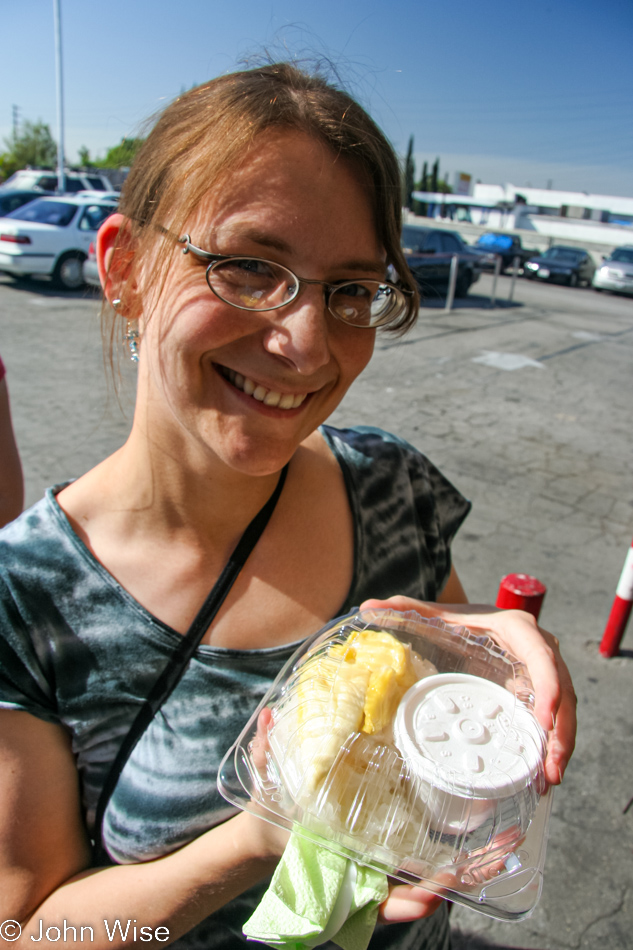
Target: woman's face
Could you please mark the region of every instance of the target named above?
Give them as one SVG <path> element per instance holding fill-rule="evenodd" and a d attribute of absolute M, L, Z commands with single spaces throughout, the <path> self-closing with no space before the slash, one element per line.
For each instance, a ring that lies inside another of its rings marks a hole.
<path fill-rule="evenodd" d="M 164 288 L 142 332 L 139 396 L 152 440 L 194 464 L 211 456 L 244 473 L 268 474 L 279 470 L 311 432 L 330 415 L 372 355 L 375 331 L 346 326 L 328 313 L 321 285 L 303 285 L 299 297 L 278 311 L 248 312 L 225 304 L 210 291 L 205 278 L 206 263 L 176 249 Z M 385 254 L 377 239 L 369 200 L 352 167 L 316 140 L 298 131 L 261 134 L 246 161 L 209 195 L 186 226 L 193 245 L 215 253 L 260 257 L 281 263 L 302 277 L 334 282 L 359 276 L 385 279 Z"/>

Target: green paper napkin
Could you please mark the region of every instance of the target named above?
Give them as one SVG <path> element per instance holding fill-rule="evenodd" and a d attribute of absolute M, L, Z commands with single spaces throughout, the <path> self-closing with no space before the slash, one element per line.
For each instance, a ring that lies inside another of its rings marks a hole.
<path fill-rule="evenodd" d="M 379 905 L 388 897 L 388 882 L 385 874 L 357 864 L 322 847 L 314 841 L 293 833 L 268 888 L 256 910 L 243 927 L 244 934 L 249 938 L 286 950 L 302 950 L 332 939 L 343 950 L 365 950 L 375 927 Z"/>

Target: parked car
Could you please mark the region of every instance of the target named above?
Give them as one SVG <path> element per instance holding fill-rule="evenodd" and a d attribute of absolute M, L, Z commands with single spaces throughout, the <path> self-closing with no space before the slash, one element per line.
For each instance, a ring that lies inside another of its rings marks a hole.
<path fill-rule="evenodd" d="M 464 242 L 456 232 L 412 225 L 404 225 L 401 240 L 407 262 L 417 282 L 423 297 L 430 287 L 446 290 L 448 285 L 451 262 L 454 255 L 458 255 L 458 270 L 455 293 L 459 297 L 465 296 L 473 283 L 478 280 L 482 270 L 481 261 L 482 255 Z"/>
<path fill-rule="evenodd" d="M 96 245 L 94 239 L 89 245 L 87 258 L 83 263 L 83 272 L 84 282 L 91 286 L 101 289 L 101 284 L 99 276 L 96 255 Z"/>
<path fill-rule="evenodd" d="M 524 264 L 524 276 L 532 279 L 536 278 L 565 283 L 573 287 L 583 283 L 590 285 L 596 268 L 592 258 L 587 251 L 580 248 L 553 245 L 542 255 L 533 257 Z"/>
<path fill-rule="evenodd" d="M 0 190 L 32 189 L 48 192 L 56 193 L 58 188 L 58 177 L 55 171 L 48 169 L 23 169 L 16 172 L 0 186 Z M 82 191 L 112 192 L 114 189 L 109 179 L 97 172 L 81 173 L 70 171 L 65 171 L 65 187 L 64 194 L 73 194 Z"/>
<path fill-rule="evenodd" d="M 0 270 L 16 277 L 24 277 L 36 274 L 50 276 L 56 285 L 65 289 L 78 289 L 84 285 L 83 266 L 89 246 L 102 222 L 116 209 L 116 203 L 110 200 L 97 201 L 79 196 L 50 196 L 37 199 L 0 218 Z"/>
<path fill-rule="evenodd" d="M 501 257 L 501 272 L 513 266 L 514 258 L 519 257 L 519 267 L 523 268 L 526 261 L 538 254 L 534 249 L 527 249 L 522 246 L 521 236 L 500 232 L 484 232 L 472 246 L 479 251 Z M 488 262 L 483 261 L 484 267 L 489 266 Z M 493 268 L 495 263 L 493 258 Z"/>
<path fill-rule="evenodd" d="M 626 246 L 618 247 L 607 257 L 603 257 L 603 264 L 597 268 L 593 276 L 592 285 L 596 291 L 606 290 L 628 294 L 633 294 L 633 246 Z"/>
<path fill-rule="evenodd" d="M 12 190 L 5 192 L 0 192 L 0 217 L 4 216 L 29 202 L 42 197 L 42 192 L 34 190 Z"/>

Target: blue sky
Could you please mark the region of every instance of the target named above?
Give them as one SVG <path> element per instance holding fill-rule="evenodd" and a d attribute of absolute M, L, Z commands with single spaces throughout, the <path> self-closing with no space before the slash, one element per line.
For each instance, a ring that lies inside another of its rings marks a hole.
<path fill-rule="evenodd" d="M 327 55 L 349 87 L 384 128 L 399 153 L 404 154 L 410 134 L 414 134 L 416 167 L 440 157 L 440 172 L 468 172 L 481 181 L 583 190 L 633 196 L 633 4 L 628 0 L 539 0 L 514 4 L 497 0 L 252 0 L 162 0 L 61 0 L 66 152 L 72 162 L 82 144 L 97 158 L 124 136 L 136 135 L 143 121 L 185 88 L 237 67 L 241 59 L 270 50 L 279 58 Z M 53 0 L 3 0 L 0 20 L 3 38 L 0 60 L 0 141 L 11 134 L 14 104 L 21 120 L 44 120 L 57 133 Z"/>

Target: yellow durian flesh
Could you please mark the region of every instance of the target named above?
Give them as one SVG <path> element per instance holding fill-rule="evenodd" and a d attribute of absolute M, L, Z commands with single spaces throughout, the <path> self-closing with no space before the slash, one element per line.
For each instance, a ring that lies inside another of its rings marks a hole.
<path fill-rule="evenodd" d="M 368 734 L 379 732 L 391 722 L 402 692 L 398 684 L 396 675 L 392 668 L 387 667 L 382 670 L 371 673 L 363 708 L 364 718 L 361 727 L 361 731 Z"/>
<path fill-rule="evenodd" d="M 297 672 L 297 679 L 289 694 L 291 731 L 287 735 L 286 754 L 292 763 L 297 801 L 310 809 L 315 807 L 332 825 L 382 840 L 385 834 L 399 838 L 407 832 L 407 825 L 412 816 L 408 802 L 410 791 L 408 780 L 400 776 L 401 765 L 390 728 L 403 695 L 419 679 L 436 672 L 434 666 L 385 630 L 354 631 L 346 640 L 324 644 L 319 652 L 308 659 Z M 414 822 L 418 830 L 423 819 L 422 813 Z"/>
<path fill-rule="evenodd" d="M 363 709 L 370 676 L 368 668 L 355 664 L 354 658 L 343 644 L 333 644 L 326 656 L 319 656 L 307 662 L 300 674 L 297 692 L 297 718 L 300 752 L 305 768 L 305 784 L 310 791 L 316 790 L 333 763 L 345 739 L 351 734 L 359 731 L 363 721 Z"/>
<path fill-rule="evenodd" d="M 417 680 L 412 661 L 412 652 L 410 646 L 402 643 L 392 635 L 384 631 L 366 630 L 350 636 L 350 648 L 355 651 L 357 664 L 368 669 L 370 674 L 368 687 L 363 708 L 364 720 L 360 730 L 368 734 L 379 732 L 391 723 L 400 700 L 406 691 Z"/>

